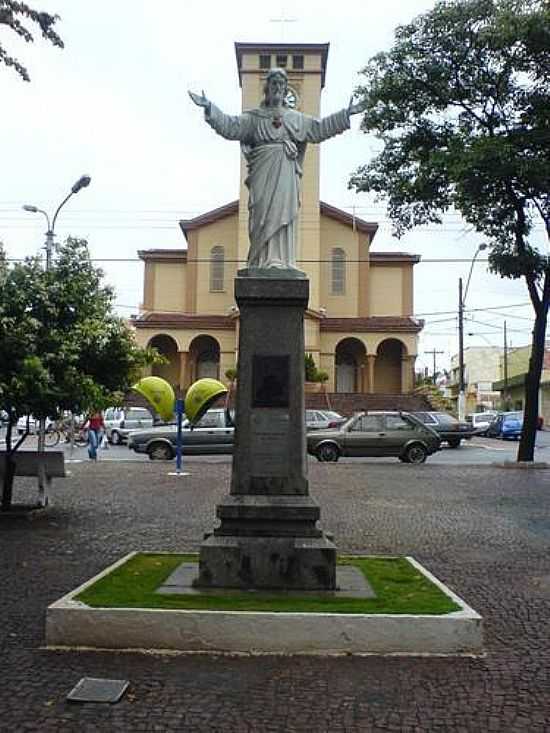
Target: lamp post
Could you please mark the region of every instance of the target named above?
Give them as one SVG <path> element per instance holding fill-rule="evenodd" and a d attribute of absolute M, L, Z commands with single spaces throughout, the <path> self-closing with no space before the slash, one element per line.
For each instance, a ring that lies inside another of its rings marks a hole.
<path fill-rule="evenodd" d="M 73 185 L 69 193 L 58 206 L 51 222 L 47 212 L 33 205 L 27 204 L 23 205 L 24 210 L 31 213 L 40 213 L 45 216 L 47 223 L 46 239 L 44 248 L 46 252 L 45 270 L 50 271 L 52 263 L 52 256 L 54 247 L 55 225 L 59 212 L 71 197 L 90 184 L 92 178 L 88 175 L 82 175 Z M 38 489 L 39 502 L 43 505 L 47 504 L 47 498 L 45 495 L 45 483 L 44 462 L 39 457 Z M 39 418 L 38 443 L 38 453 L 44 453 L 45 447 L 45 417 Z"/>
<path fill-rule="evenodd" d="M 479 253 L 489 246 L 485 243 L 481 243 L 478 247 L 472 259 L 465 289 L 463 293 L 462 278 L 459 278 L 459 302 L 458 306 L 459 344 L 459 381 L 458 412 L 459 420 L 463 421 L 465 418 L 465 391 L 464 368 L 464 330 L 463 317 L 465 304 L 475 261 Z"/>

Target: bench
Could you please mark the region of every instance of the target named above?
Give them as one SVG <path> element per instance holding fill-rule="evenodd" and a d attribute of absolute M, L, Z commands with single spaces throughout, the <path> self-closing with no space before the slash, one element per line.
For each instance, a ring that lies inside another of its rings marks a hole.
<path fill-rule="evenodd" d="M 51 479 L 55 477 L 66 477 L 64 458 L 64 453 L 61 451 L 49 451 L 41 454 L 44 467 L 45 480 L 49 488 L 51 483 Z M 38 452 L 34 451 L 22 451 L 18 450 L 13 455 L 16 465 L 15 476 L 24 476 L 37 477 L 39 472 Z M 3 478 L 5 467 L 5 451 L 0 451 L 0 478 Z"/>

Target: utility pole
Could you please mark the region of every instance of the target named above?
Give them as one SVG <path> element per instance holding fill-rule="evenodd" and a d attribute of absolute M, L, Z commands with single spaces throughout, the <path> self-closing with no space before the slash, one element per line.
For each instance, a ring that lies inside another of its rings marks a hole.
<path fill-rule="evenodd" d="M 464 306 L 462 284 L 462 278 L 459 278 L 459 293 L 458 316 L 459 340 L 459 383 L 458 406 L 458 412 L 459 420 L 464 421 L 465 417 L 465 395 L 464 372 L 464 339 L 463 316 L 463 308 Z"/>
<path fill-rule="evenodd" d="M 436 357 L 438 354 L 442 354 L 445 352 L 441 350 L 436 350 L 435 348 L 431 350 L 425 350 L 425 352 L 424 353 L 433 355 L 433 380 L 434 386 L 436 383 L 436 372 L 437 374 L 436 365 Z"/>
<path fill-rule="evenodd" d="M 508 364 L 507 341 L 507 325 L 505 319 L 504 324 L 504 332 L 503 355 L 504 381 L 504 391 L 503 408 L 506 412 L 509 408 L 508 383 Z"/>

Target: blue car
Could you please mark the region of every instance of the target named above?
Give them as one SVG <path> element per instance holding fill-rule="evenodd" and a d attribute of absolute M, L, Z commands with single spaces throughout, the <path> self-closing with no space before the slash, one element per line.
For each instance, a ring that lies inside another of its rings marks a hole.
<path fill-rule="evenodd" d="M 507 412 L 500 413 L 487 429 L 487 436 L 497 438 L 518 440 L 521 435 L 523 424 L 523 414 L 520 412 Z"/>

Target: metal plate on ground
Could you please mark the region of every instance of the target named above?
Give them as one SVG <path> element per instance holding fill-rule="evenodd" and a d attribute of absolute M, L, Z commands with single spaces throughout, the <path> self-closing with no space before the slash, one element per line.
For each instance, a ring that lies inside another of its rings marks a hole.
<path fill-rule="evenodd" d="M 67 701 L 72 702 L 86 702 L 115 703 L 119 701 L 126 691 L 129 685 L 129 681 L 98 678 L 83 677 L 70 692 L 67 696 Z"/>
<path fill-rule="evenodd" d="M 283 594 L 288 597 L 314 596 L 319 597 L 329 596 L 335 598 L 360 598 L 369 599 L 377 596 L 365 576 L 358 567 L 351 566 L 337 566 L 336 573 L 337 590 L 331 591 L 322 591 L 318 590 L 308 591 L 297 590 L 287 591 L 281 590 L 271 591 L 267 589 L 253 590 L 214 588 L 198 588 L 193 586 L 193 582 L 198 576 L 198 563 L 188 563 L 184 562 L 178 566 L 160 587 L 155 591 L 160 594 L 209 595 L 232 595 L 245 592 L 256 593 L 261 592 Z"/>

